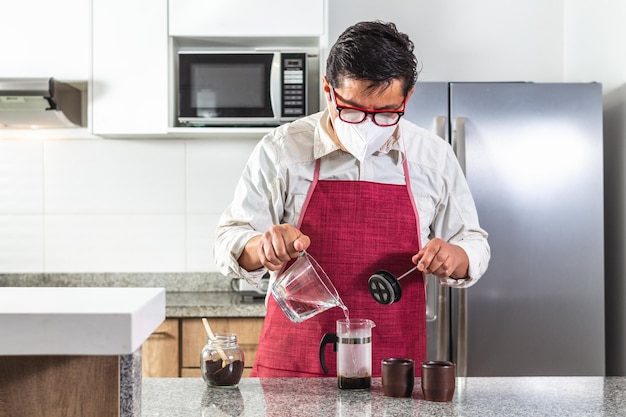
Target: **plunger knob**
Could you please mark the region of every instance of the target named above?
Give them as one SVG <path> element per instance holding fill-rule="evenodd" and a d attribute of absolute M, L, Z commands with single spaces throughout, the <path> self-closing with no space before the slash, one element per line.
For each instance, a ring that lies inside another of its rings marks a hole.
<path fill-rule="evenodd" d="M 381 304 L 388 305 L 400 300 L 402 294 L 402 290 L 398 280 L 392 273 L 384 270 L 380 270 L 376 272 L 369 278 L 368 283 L 369 291 L 375 301 Z"/>

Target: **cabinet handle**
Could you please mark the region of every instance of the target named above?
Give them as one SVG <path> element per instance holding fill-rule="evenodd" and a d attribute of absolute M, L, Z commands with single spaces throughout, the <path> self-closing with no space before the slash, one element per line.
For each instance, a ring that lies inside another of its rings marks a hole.
<path fill-rule="evenodd" d="M 156 331 L 151 334 L 151 337 L 156 336 L 161 336 L 172 337 L 174 336 L 166 331 Z"/>

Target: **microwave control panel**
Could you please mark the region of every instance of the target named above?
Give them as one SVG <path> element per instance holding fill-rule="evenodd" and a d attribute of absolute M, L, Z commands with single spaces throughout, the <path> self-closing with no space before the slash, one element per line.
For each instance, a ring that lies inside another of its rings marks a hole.
<path fill-rule="evenodd" d="M 288 117 L 290 118 L 304 116 L 307 110 L 306 107 L 306 53 L 282 53 L 281 56 L 282 61 L 281 65 L 283 90 L 282 88 L 282 117 Z"/>

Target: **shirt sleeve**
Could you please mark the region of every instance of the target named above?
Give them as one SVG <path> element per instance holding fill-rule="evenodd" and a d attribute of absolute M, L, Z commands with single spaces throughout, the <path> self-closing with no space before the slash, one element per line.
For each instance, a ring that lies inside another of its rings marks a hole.
<path fill-rule="evenodd" d="M 451 148 L 447 146 L 443 171 L 444 177 L 442 194 L 436 209 L 436 213 L 431 224 L 431 232 L 433 237 L 438 237 L 447 242 L 461 247 L 467 254 L 469 260 L 468 279 L 463 281 L 465 287 L 472 285 L 484 274 L 487 269 L 490 257 L 490 249 L 487 239 L 489 234 L 481 228 L 474 200 L 462 170 Z M 447 280 L 443 285 L 457 286 L 451 280 Z"/>
<path fill-rule="evenodd" d="M 280 171 L 280 165 L 270 143 L 272 138 L 271 133 L 260 141 L 253 151 L 240 178 L 236 187 L 233 200 L 221 216 L 216 231 L 216 238 L 213 248 L 214 258 L 219 271 L 227 277 L 236 278 L 243 278 L 255 286 L 266 272 L 265 267 L 249 272 L 239 266 L 237 261 L 249 240 L 271 227 L 272 224 L 278 224 L 284 209 L 284 202 L 281 196 L 282 182 Z"/>

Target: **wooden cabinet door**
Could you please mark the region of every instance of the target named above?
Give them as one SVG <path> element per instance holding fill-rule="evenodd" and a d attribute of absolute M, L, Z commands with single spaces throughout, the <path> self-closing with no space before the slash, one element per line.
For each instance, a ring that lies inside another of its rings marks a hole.
<path fill-rule="evenodd" d="M 179 319 L 166 319 L 142 345 L 142 377 L 180 377 L 179 352 Z"/>
<path fill-rule="evenodd" d="M 263 327 L 264 318 L 208 318 L 213 333 L 224 332 L 237 333 L 238 342 L 244 353 L 244 376 L 248 376 L 253 365 L 261 332 Z M 200 356 L 201 350 L 206 345 L 207 335 L 200 318 L 195 318 L 191 319 L 182 319 L 182 365 L 181 376 L 199 376 Z"/>

